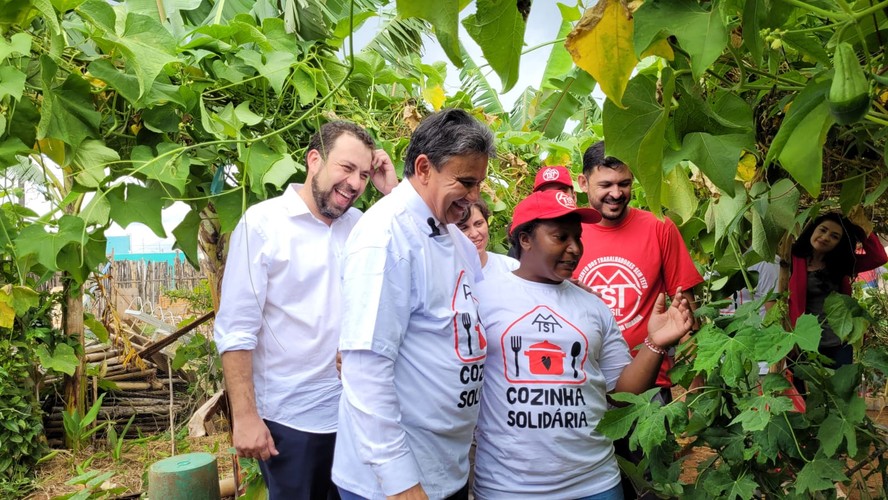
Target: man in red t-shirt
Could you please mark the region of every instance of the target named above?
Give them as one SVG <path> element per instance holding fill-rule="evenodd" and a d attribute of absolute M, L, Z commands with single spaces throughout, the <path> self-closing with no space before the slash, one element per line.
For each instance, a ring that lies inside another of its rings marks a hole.
<path fill-rule="evenodd" d="M 669 219 L 660 220 L 650 212 L 629 207 L 633 175 L 627 166 L 618 159 L 604 156 L 604 142 L 600 141 L 588 148 L 583 157 L 583 174 L 576 179 L 580 190 L 586 192 L 591 206 L 599 211 L 603 218 L 598 224 L 584 225 L 582 237 L 584 253 L 573 276 L 600 294 L 615 316 L 618 324 L 634 356 L 636 346 L 642 344 L 647 336 L 647 323 L 658 294 L 662 292 L 672 295 L 680 287 L 693 305 L 692 288 L 703 281 L 695 266 L 675 224 Z M 663 388 L 668 402 L 668 390 L 672 385 L 666 373 L 674 362 L 668 356 L 664 361 L 656 384 Z"/>
<path fill-rule="evenodd" d="M 669 219 L 660 220 L 650 212 L 629 207 L 633 176 L 627 165 L 615 158 L 605 156 L 603 140 L 587 148 L 583 158 L 583 173 L 576 178 L 579 190 L 587 193 L 590 205 L 601 213 L 602 219 L 598 224 L 583 224 L 582 242 L 585 250 L 573 276 L 598 293 L 613 313 L 633 356 L 637 354 L 636 348 L 647 339 L 647 321 L 650 317 L 658 294 L 664 292 L 671 296 L 680 287 L 691 305 L 695 304 L 691 289 L 702 281 L 675 224 Z M 665 356 L 656 383 L 662 388 L 657 397 L 665 404 L 671 401 L 671 382 L 666 373 L 673 365 L 673 357 Z M 642 456 L 629 451 L 627 438 L 614 443 L 617 454 L 637 464 Z M 625 498 L 635 498 L 635 491 L 627 477 L 622 480 Z"/>

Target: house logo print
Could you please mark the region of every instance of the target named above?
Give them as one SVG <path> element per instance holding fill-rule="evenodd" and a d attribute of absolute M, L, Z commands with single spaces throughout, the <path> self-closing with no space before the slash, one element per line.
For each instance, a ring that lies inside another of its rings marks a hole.
<path fill-rule="evenodd" d="M 558 179 L 559 173 L 557 169 L 553 168 L 547 168 L 542 175 L 543 180 L 547 182 L 554 181 Z"/>

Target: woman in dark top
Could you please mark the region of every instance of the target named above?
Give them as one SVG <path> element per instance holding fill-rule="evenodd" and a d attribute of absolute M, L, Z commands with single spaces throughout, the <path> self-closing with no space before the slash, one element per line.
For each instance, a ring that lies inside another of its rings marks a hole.
<path fill-rule="evenodd" d="M 876 268 L 888 262 L 888 257 L 875 232 L 866 237 L 864 231 L 839 214 L 835 213 L 826 213 L 817 218 L 805 228 L 792 248 L 792 271 L 789 282 L 789 317 L 793 327 L 801 315 L 807 313 L 819 317 L 823 330 L 818 352 L 832 360 L 836 368 L 853 362 L 853 347 L 849 344 L 843 343 L 825 320 L 824 303 L 830 293 L 835 292 L 851 295 L 850 279 L 861 272 Z M 863 253 L 858 255 L 855 251 L 858 241 L 863 243 Z"/>

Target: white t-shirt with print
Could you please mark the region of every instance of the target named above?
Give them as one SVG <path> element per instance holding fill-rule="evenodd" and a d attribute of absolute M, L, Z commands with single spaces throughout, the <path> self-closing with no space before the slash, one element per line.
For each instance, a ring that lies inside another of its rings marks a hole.
<path fill-rule="evenodd" d="M 554 285 L 526 281 L 509 272 L 493 280 L 485 280 L 476 286 L 482 321 L 488 336 L 488 354 L 485 366 L 480 418 L 476 432 L 475 495 L 480 499 L 551 498 L 579 498 L 604 491 L 617 485 L 620 479 L 612 441 L 594 430 L 607 408 L 606 393 L 613 389 L 623 369 L 632 359 L 612 313 L 600 299 L 567 281 Z"/>
<path fill-rule="evenodd" d="M 491 252 L 487 253 L 488 258 L 487 262 L 483 267 L 483 272 L 485 279 L 491 276 L 495 276 L 502 273 L 509 273 L 519 267 L 520 263 L 515 259 L 506 255 L 498 254 Z"/>

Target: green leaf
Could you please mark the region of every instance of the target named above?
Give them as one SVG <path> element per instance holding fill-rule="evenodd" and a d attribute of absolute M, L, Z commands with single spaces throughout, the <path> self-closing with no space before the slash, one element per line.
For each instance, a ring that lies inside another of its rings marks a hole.
<path fill-rule="evenodd" d="M 54 80 L 59 66 L 48 56 L 44 55 L 40 57 L 43 86 L 43 101 L 37 133 L 39 139 L 50 137 L 58 139 L 72 146 L 77 146 L 88 137 L 97 137 L 101 116 L 94 108 L 91 98 L 90 85 L 77 73 L 71 73 L 60 87 L 53 88 Z"/>
<path fill-rule="evenodd" d="M 767 16 L 766 0 L 747 0 L 744 6 L 742 18 L 742 34 L 744 43 L 751 56 L 756 64 L 761 64 L 763 52 L 763 39 L 760 33 L 762 25 Z"/>
<path fill-rule="evenodd" d="M 799 201 L 801 194 L 795 185 L 791 180 L 784 178 L 776 182 L 769 191 L 769 197 L 768 210 L 766 217 L 777 226 L 787 231 L 792 230 L 794 223 L 795 217 L 798 212 Z"/>
<path fill-rule="evenodd" d="M 793 404 L 789 398 L 784 396 L 779 396 L 761 395 L 752 397 L 743 398 L 737 405 L 743 411 L 731 421 L 730 425 L 740 423 L 746 432 L 752 432 L 764 430 L 770 422 L 773 416 L 793 409 Z"/>
<path fill-rule="evenodd" d="M 21 317 L 31 309 L 39 306 L 40 302 L 40 296 L 37 292 L 30 288 L 16 285 L 11 287 L 11 304 L 16 315 Z"/>
<path fill-rule="evenodd" d="M 733 477 L 730 471 L 726 468 L 714 470 L 702 483 L 706 491 L 713 498 L 732 500 L 739 498 L 744 500 L 754 498 L 758 485 L 753 479 L 744 473 L 737 477 Z"/>
<path fill-rule="evenodd" d="M 723 52 L 728 41 L 728 30 L 723 21 L 718 7 L 706 12 L 695 0 L 670 0 L 655 2 L 647 1 L 634 12 L 635 26 L 634 42 L 638 55 L 658 39 L 663 38 L 664 34 L 673 35 L 677 38 L 681 46 L 690 56 L 693 76 L 698 79 L 716 60 Z"/>
<path fill-rule="evenodd" d="M 517 83 L 520 59 L 523 46 L 526 23 L 524 18 L 514 2 L 495 0 L 476 0 L 477 13 L 467 16 L 462 22 L 468 33 L 481 48 L 485 58 L 500 78 L 503 85 L 503 93 L 508 91 Z"/>
<path fill-rule="evenodd" d="M 812 493 L 823 490 L 834 490 L 834 483 L 849 480 L 844 473 L 844 466 L 837 460 L 824 457 L 815 457 L 815 459 L 805 465 L 799 473 L 795 483 L 796 493 L 803 494 L 807 492 Z"/>
<path fill-rule="evenodd" d="M 145 109 L 141 114 L 142 121 L 146 128 L 157 133 L 173 133 L 178 131 L 181 119 L 175 108 L 172 104 L 168 104 Z"/>
<path fill-rule="evenodd" d="M 137 146 L 131 151 L 131 158 L 133 165 L 132 174 L 140 174 L 145 177 L 173 187 L 180 195 L 184 194 L 190 168 L 190 159 L 176 151 L 181 149 L 180 145 L 167 142 L 162 142 L 157 145 L 157 156 L 152 152 L 151 148 L 143 145 Z"/>
<path fill-rule="evenodd" d="M 851 209 L 862 201 L 866 185 L 866 175 L 856 175 L 845 179 L 842 183 L 839 201 L 841 208 L 844 213 L 849 213 Z"/>
<path fill-rule="evenodd" d="M 804 314 L 798 318 L 793 332 L 788 332 L 778 344 L 779 348 L 787 353 L 791 350 L 794 345 L 798 345 L 804 351 L 816 352 L 818 348 L 822 331 L 817 317 L 809 314 Z"/>
<path fill-rule="evenodd" d="M 622 101 L 626 108 L 622 109 L 610 100 L 605 102 L 603 114 L 603 125 L 606 142 L 606 154 L 619 159 L 631 169 L 643 187 L 651 210 L 655 213 L 659 212 L 661 195 L 663 150 L 665 145 L 665 130 L 668 119 L 668 111 L 657 103 L 657 80 L 649 75 L 639 74 L 630 81 L 623 96 Z"/>
<path fill-rule="evenodd" d="M 124 184 L 107 192 L 107 197 L 110 204 L 112 219 L 123 228 L 134 222 L 138 222 L 147 225 L 159 238 L 165 238 L 166 234 L 162 222 L 162 210 L 166 204 L 165 193 L 161 190 L 145 188 L 136 184 Z"/>
<path fill-rule="evenodd" d="M 834 122 L 825 98 L 831 82 L 827 80 L 819 82 L 813 81 L 800 92 L 793 101 L 787 114 L 772 142 L 767 154 L 765 166 L 776 160 L 813 196 L 819 196 L 821 186 L 822 168 L 811 168 L 812 165 L 822 165 L 822 151 L 827 132 Z"/>
<path fill-rule="evenodd" d="M 819 38 L 809 33 L 784 33 L 781 38 L 784 43 L 813 60 L 827 66 L 831 65 L 831 60 L 822 43 Z"/>
<path fill-rule="evenodd" d="M 458 41 L 458 16 L 462 6 L 460 0 L 396 0 L 398 15 L 403 18 L 416 17 L 426 20 L 433 26 L 435 34 L 440 44 L 450 60 L 457 67 L 462 67 Z"/>
<path fill-rule="evenodd" d="M 168 31 L 154 18 L 138 14 L 128 13 L 123 31 L 119 36 L 112 30 L 107 31 L 104 37 L 97 37 L 95 41 L 107 51 L 117 50 L 126 62 L 127 67 L 132 69 L 137 78 L 139 87 L 139 97 L 146 95 L 166 64 L 174 62 L 178 60 L 175 52 L 176 42 Z"/>
<path fill-rule="evenodd" d="M 710 373 L 720 362 L 728 346 L 729 337 L 719 329 L 709 324 L 703 326 L 695 336 L 697 345 L 697 352 L 693 362 L 693 367 L 694 371 Z"/>
<path fill-rule="evenodd" d="M 559 90 L 551 91 L 545 91 L 536 110 L 536 114 L 530 128 L 542 132 L 547 138 L 556 138 L 562 134 L 566 123 L 581 107 L 580 97 L 590 95 L 595 85 L 595 80 L 586 72 L 576 67 L 564 80 L 558 82 Z"/>
<path fill-rule="evenodd" d="M 682 224 L 693 217 L 697 209 L 699 203 L 695 193 L 694 188 L 683 165 L 679 164 L 672 168 L 664 179 L 664 186 L 662 204 L 667 208 L 679 215 Z"/>
<path fill-rule="evenodd" d="M 152 105 L 169 101 L 175 103 L 184 108 L 186 103 L 177 86 L 166 83 L 155 81 L 146 94 L 140 96 L 140 86 L 138 76 L 134 74 L 129 67 L 120 72 L 109 60 L 101 59 L 90 63 L 88 69 L 92 76 L 105 82 L 112 88 L 116 90 L 133 105 L 134 109 L 142 109 Z"/>
<path fill-rule="evenodd" d="M 0 99 L 9 96 L 17 101 L 20 100 L 25 86 L 26 75 L 17 69 L 11 66 L 2 66 L 0 69 Z"/>
<path fill-rule="evenodd" d="M 558 88 L 549 82 L 553 78 L 561 78 L 569 72 L 573 66 L 573 62 L 569 53 L 563 44 L 554 44 L 542 75 L 540 82 L 540 89 L 554 89 Z M 577 6 L 567 6 L 559 2 L 557 5 L 562 16 L 562 22 L 555 39 L 565 39 L 572 29 L 573 23 L 580 19 L 581 15 Z"/>
<path fill-rule="evenodd" d="M 109 148 L 101 140 L 84 140 L 80 145 L 76 147 L 72 160 L 74 167 L 75 180 L 81 185 L 86 187 L 93 188 L 98 187 L 106 175 L 105 170 L 109 165 L 120 160 L 118 152 Z"/>
<path fill-rule="evenodd" d="M 50 270 L 58 270 L 57 257 L 64 247 L 70 243 L 81 244 L 86 237 L 83 219 L 70 215 L 63 215 L 58 222 L 58 232 L 48 233 L 41 224 L 33 224 L 22 229 L 15 241 L 19 258 L 35 254 L 38 262 Z"/>
<path fill-rule="evenodd" d="M 79 361 L 73 349 L 69 344 L 61 343 L 56 346 L 54 351 L 51 355 L 44 344 L 39 345 L 35 350 L 35 353 L 39 359 L 42 366 L 48 370 L 52 370 L 69 375 L 73 375 L 79 363 Z"/>
<path fill-rule="evenodd" d="M 26 155 L 31 152 L 31 148 L 27 147 L 19 138 L 15 137 L 8 138 L 0 144 L 0 172 L 7 167 L 18 163 L 15 157 L 17 155 Z"/>
<path fill-rule="evenodd" d="M 103 226 L 107 224 L 110 218 L 111 205 L 104 192 L 98 191 L 81 211 L 80 215 L 84 220 L 86 226 L 95 225 Z"/>
<path fill-rule="evenodd" d="M 690 160 L 719 188 L 734 197 L 735 178 L 737 170 L 737 164 L 744 150 L 754 150 L 755 146 L 753 136 L 746 134 L 712 135 L 707 133 L 695 133 L 684 135 L 682 148 L 679 152 L 668 152 L 664 163 L 676 163 L 681 160 Z"/>
<path fill-rule="evenodd" d="M 266 174 L 273 167 L 271 166 L 283 159 L 284 155 L 276 152 L 263 143 L 259 142 L 254 144 L 246 149 L 243 154 L 242 159 L 246 173 L 249 179 L 250 190 L 257 195 L 260 199 L 266 199 L 266 194 L 263 180 Z"/>
<path fill-rule="evenodd" d="M 95 316 L 90 313 L 84 313 L 84 325 L 90 329 L 96 336 L 100 342 L 107 343 L 109 338 L 109 333 L 102 322 L 95 318 Z"/>
<path fill-rule="evenodd" d="M 8 42 L 5 38 L 0 38 L 0 61 L 2 61 L 15 53 L 20 56 L 27 56 L 30 54 L 32 38 L 30 34 L 26 32 L 20 32 L 11 36 Z"/>
<path fill-rule="evenodd" d="M 773 256 L 777 254 L 777 247 L 780 239 L 785 232 L 773 222 L 773 216 L 767 217 L 761 217 L 757 211 L 751 211 L 752 230 L 753 232 L 752 247 L 753 251 L 760 256 Z"/>
<path fill-rule="evenodd" d="M 267 79 L 269 83 L 278 95 L 282 94 L 284 85 L 290 74 L 290 69 L 297 61 L 295 55 L 289 52 L 277 51 L 262 53 L 252 50 L 241 50 L 238 54 L 239 58 L 243 59 L 246 64 L 256 69 L 259 74 Z"/>
<path fill-rule="evenodd" d="M 853 314 L 855 307 L 859 308 L 859 306 L 854 298 L 841 293 L 833 292 L 825 299 L 823 308 L 829 325 L 837 336 L 844 341 L 854 329 L 853 318 Z"/>
<path fill-rule="evenodd" d="M 496 90 L 491 86 L 481 70 L 466 51 L 461 43 L 460 48 L 463 58 L 464 65 L 459 71 L 459 76 L 462 86 L 462 90 L 472 97 L 472 102 L 476 105 L 482 107 L 486 113 L 493 114 L 502 114 L 505 112 Z"/>
<path fill-rule="evenodd" d="M 243 214 L 245 204 L 244 199 L 246 192 L 241 189 L 234 189 L 221 194 L 213 198 L 212 202 L 219 220 L 220 228 L 221 233 L 225 234 L 233 231 Z"/>
<path fill-rule="evenodd" d="M 613 440 L 620 439 L 626 436 L 638 418 L 645 413 L 643 407 L 635 405 L 613 408 L 607 411 L 597 425 L 596 431 Z"/>
<path fill-rule="evenodd" d="M 182 250 L 186 258 L 195 268 L 199 268 L 198 245 L 198 236 L 201 219 L 199 212 L 193 210 L 188 212 L 182 221 L 172 231 L 173 236 L 177 239 L 173 247 Z"/>
<path fill-rule="evenodd" d="M 292 158 L 288 153 L 272 165 L 262 178 L 262 185 L 270 184 L 280 190 L 290 178 L 300 170 L 300 166 Z"/>

